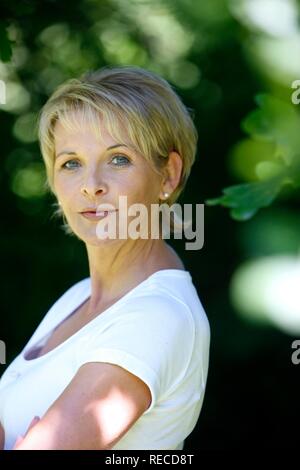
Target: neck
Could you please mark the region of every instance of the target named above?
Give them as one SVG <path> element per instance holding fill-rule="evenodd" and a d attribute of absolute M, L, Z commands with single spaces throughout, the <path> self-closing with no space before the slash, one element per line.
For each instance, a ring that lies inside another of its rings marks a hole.
<path fill-rule="evenodd" d="M 156 240 L 147 240 L 140 239 L 136 240 L 119 240 L 115 243 L 98 246 L 86 245 L 89 264 L 91 283 L 91 295 L 89 303 L 89 312 L 108 302 L 123 296 L 126 292 L 145 279 L 154 272 L 162 268 L 166 263 L 166 258 L 171 255 L 171 249 L 164 240 L 160 239 Z"/>

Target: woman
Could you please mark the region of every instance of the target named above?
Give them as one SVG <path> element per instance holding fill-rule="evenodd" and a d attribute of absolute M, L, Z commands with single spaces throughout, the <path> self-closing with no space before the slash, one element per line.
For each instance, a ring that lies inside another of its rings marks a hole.
<path fill-rule="evenodd" d="M 189 113 L 169 84 L 155 74 L 137 67 L 126 66 L 111 68 L 107 67 L 66 82 L 57 89 L 42 109 L 39 124 L 39 134 L 42 153 L 46 167 L 49 187 L 57 199 L 67 230 L 86 244 L 90 276 L 70 287 L 52 306 L 24 348 L 5 371 L 0 382 L 0 413 L 2 446 L 7 449 L 182 449 L 186 438 L 194 428 L 202 405 L 207 377 L 210 335 L 209 324 L 189 273 L 176 253 L 163 239 L 161 219 L 157 225 L 160 236 L 150 237 L 151 207 L 156 204 L 175 202 L 186 184 L 195 157 L 197 134 Z M 121 197 L 126 198 L 128 209 L 139 203 L 145 209 L 139 221 L 144 236 L 112 236 L 103 226 L 118 229 L 135 221 L 131 212 L 121 214 Z"/>

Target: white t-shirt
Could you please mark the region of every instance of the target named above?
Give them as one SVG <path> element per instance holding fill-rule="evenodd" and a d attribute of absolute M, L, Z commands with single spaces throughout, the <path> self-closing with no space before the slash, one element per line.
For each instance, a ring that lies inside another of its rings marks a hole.
<path fill-rule="evenodd" d="M 175 269 L 164 269 L 156 272 L 128 292 L 119 300 L 62 343 L 41 357 L 29 359 L 27 355 L 28 351 L 44 345 L 55 328 L 91 296 L 91 284 L 89 276 L 68 289 L 51 307 L 22 351 L 7 368 L 0 379 L 0 420 L 5 431 L 5 450 L 12 449 L 18 435 L 24 434 L 34 416 L 42 417 L 71 381 L 80 366 L 87 362 L 104 362 L 118 365 L 142 379 L 149 387 L 152 397 L 151 405 L 112 449 L 116 450 L 155 449 L 177 450 L 183 448 L 185 438 L 191 433 L 198 419 L 204 396 L 208 369 L 210 338 L 210 329 L 208 321 L 189 272 Z"/>

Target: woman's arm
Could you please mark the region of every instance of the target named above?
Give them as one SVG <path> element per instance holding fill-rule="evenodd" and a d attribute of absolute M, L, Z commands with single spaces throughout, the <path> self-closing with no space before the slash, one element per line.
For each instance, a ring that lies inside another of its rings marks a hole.
<path fill-rule="evenodd" d="M 4 450 L 5 435 L 3 427 L 0 421 L 0 450 Z"/>
<path fill-rule="evenodd" d="M 73 379 L 64 391 L 35 426 L 28 432 L 20 444 L 15 445 L 14 450 L 38 449 L 47 450 L 102 450 L 112 448 L 151 404 L 151 394 L 147 385 L 139 378 L 119 366 L 106 363 L 90 362 L 81 366 Z"/>

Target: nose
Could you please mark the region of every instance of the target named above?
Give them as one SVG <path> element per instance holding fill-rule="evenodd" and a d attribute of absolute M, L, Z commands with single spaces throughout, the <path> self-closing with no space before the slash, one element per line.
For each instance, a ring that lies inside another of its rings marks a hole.
<path fill-rule="evenodd" d="M 99 171 L 95 170 L 89 172 L 84 181 L 81 188 L 81 194 L 88 196 L 92 198 L 95 196 L 102 194 L 107 192 L 107 186 L 101 179 L 99 175 Z"/>

